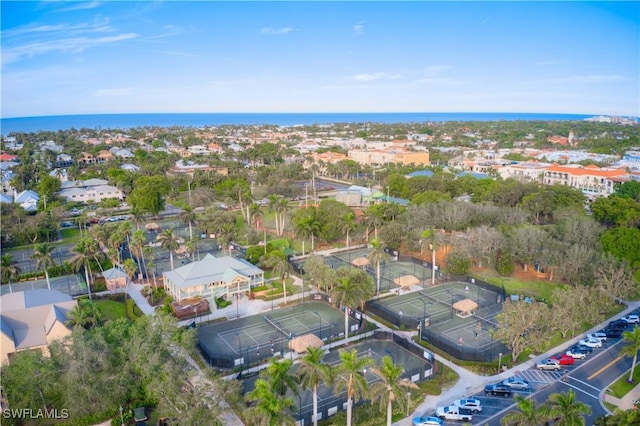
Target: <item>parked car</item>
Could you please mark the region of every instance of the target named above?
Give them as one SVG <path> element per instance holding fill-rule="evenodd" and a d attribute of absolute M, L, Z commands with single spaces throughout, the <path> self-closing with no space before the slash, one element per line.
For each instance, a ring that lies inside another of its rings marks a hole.
<path fill-rule="evenodd" d="M 579 341 L 579 344 L 582 345 L 594 348 L 601 348 L 603 345 L 602 341 L 598 339 L 594 338 L 590 338 L 586 337 L 586 338 Z"/>
<path fill-rule="evenodd" d="M 560 365 L 573 365 L 575 362 L 575 358 L 572 356 L 565 354 L 559 354 L 554 356 L 550 359 L 556 360 L 558 361 Z"/>
<path fill-rule="evenodd" d="M 485 395 L 511 397 L 512 393 L 512 389 L 508 386 L 501 383 L 496 384 L 485 385 L 484 391 Z"/>
<path fill-rule="evenodd" d="M 607 337 L 606 333 L 600 332 L 594 332 L 596 333 L 587 334 L 587 336 L 585 337 L 590 338 L 597 339 L 603 342 L 607 340 Z"/>
<path fill-rule="evenodd" d="M 482 411 L 481 401 L 477 399 L 469 398 L 466 399 L 454 400 L 453 405 L 458 407 L 470 409 L 472 412 L 477 413 Z"/>
<path fill-rule="evenodd" d="M 593 352 L 593 348 L 585 345 L 579 344 L 577 344 L 572 347 L 573 350 L 574 348 L 576 349 L 585 351 L 587 353 L 591 353 Z"/>
<path fill-rule="evenodd" d="M 616 320 L 609 322 L 608 327 L 612 327 L 627 328 L 630 324 L 630 323 L 624 320 L 620 319 L 618 320 Z"/>
<path fill-rule="evenodd" d="M 553 359 L 549 358 L 551 359 L 546 359 L 536 364 L 536 368 L 540 370 L 553 370 L 558 371 L 562 368 L 558 360 Z"/>
<path fill-rule="evenodd" d="M 506 379 L 502 382 L 502 384 L 508 386 L 512 389 L 519 390 L 523 390 L 527 391 L 531 389 L 531 386 L 528 381 L 517 376 L 513 376 Z"/>
<path fill-rule="evenodd" d="M 576 359 L 585 359 L 587 356 L 587 352 L 578 348 L 573 347 L 575 348 L 572 348 L 566 352 L 566 355 Z"/>
<path fill-rule="evenodd" d="M 431 416 L 420 416 L 418 417 L 414 417 L 413 420 L 413 426 L 443 426 L 444 424 L 443 420 L 437 417 Z"/>
<path fill-rule="evenodd" d="M 622 320 L 627 322 L 629 324 L 637 324 L 639 321 L 640 323 L 640 318 L 639 316 L 634 314 L 631 314 L 621 318 Z"/>
<path fill-rule="evenodd" d="M 622 330 L 618 328 L 608 328 L 604 330 L 604 331 L 608 338 L 613 338 L 611 339 L 617 338 L 621 338 L 622 336 Z"/>
<path fill-rule="evenodd" d="M 462 421 L 471 422 L 473 417 L 470 410 L 468 410 L 455 406 L 446 406 L 442 407 L 436 407 L 436 416 L 440 417 L 441 419 L 446 420 Z"/>

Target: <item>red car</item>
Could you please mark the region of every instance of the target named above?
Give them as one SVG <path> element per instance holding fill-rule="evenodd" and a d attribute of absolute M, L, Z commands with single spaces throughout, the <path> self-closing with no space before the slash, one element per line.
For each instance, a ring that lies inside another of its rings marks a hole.
<path fill-rule="evenodd" d="M 572 365 L 576 362 L 575 361 L 574 357 L 565 354 L 562 354 L 554 356 L 550 359 L 553 359 L 558 360 L 560 365 Z"/>

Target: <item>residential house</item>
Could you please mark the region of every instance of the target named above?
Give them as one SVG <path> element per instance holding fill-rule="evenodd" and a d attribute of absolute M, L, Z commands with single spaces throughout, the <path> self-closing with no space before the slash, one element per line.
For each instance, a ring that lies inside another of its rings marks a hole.
<path fill-rule="evenodd" d="M 190 155 L 209 155 L 210 151 L 205 146 L 201 145 L 193 145 L 188 147 L 188 151 Z"/>
<path fill-rule="evenodd" d="M 18 156 L 6 153 L 2 153 L 1 155 L 0 153 L 0 162 L 19 162 L 18 157 Z"/>
<path fill-rule="evenodd" d="M 35 191 L 30 190 L 26 190 L 14 195 L 14 202 L 22 207 L 25 211 L 30 212 L 36 212 L 38 208 L 39 196 Z"/>
<path fill-rule="evenodd" d="M 120 148 L 114 147 L 109 150 L 115 157 L 116 157 L 124 159 L 134 158 L 134 154 L 129 150 L 125 148 Z"/>
<path fill-rule="evenodd" d="M 63 168 L 72 166 L 74 164 L 74 160 L 73 159 L 70 155 L 62 153 L 56 156 L 56 160 L 54 166 L 56 168 Z"/>
<path fill-rule="evenodd" d="M 52 342 L 61 340 L 71 335 L 71 330 L 65 323 L 68 314 L 78 303 L 70 296 L 56 290 L 34 289 L 0 296 L 0 305 L 2 309 L 0 313 L 0 365 L 6 365 L 15 353 L 26 350 L 40 350 L 46 355 L 50 354 L 48 348 Z"/>
<path fill-rule="evenodd" d="M 57 168 L 52 170 L 49 172 L 49 175 L 58 179 L 62 182 L 64 182 L 68 181 L 68 171 L 65 169 L 61 168 Z"/>
<path fill-rule="evenodd" d="M 85 203 L 89 201 L 96 203 L 109 198 L 115 198 L 120 200 L 124 199 L 124 193 L 116 187 L 108 184 L 108 181 L 103 179 L 91 179 L 83 181 L 71 181 L 63 182 L 61 188 L 59 195 L 69 201 Z"/>
<path fill-rule="evenodd" d="M 225 257 L 215 257 L 208 253 L 203 259 L 163 273 L 165 287 L 174 300 L 179 302 L 185 299 L 199 296 L 213 300 L 220 297 L 225 297 L 228 301 L 233 295 L 249 292 L 251 288 L 264 284 L 264 271 L 246 260 L 229 256 Z"/>
<path fill-rule="evenodd" d="M 97 164 L 101 164 L 105 162 L 113 161 L 115 158 L 114 154 L 106 150 L 100 150 L 98 154 L 95 156 Z"/>
<path fill-rule="evenodd" d="M 94 156 L 90 153 L 86 152 L 81 152 L 78 157 L 77 162 L 80 165 L 86 165 L 98 163 Z"/>
<path fill-rule="evenodd" d="M 13 203 L 13 199 L 12 198 L 8 196 L 3 193 L 0 193 L 0 203 L 5 203 L 9 204 Z"/>
<path fill-rule="evenodd" d="M 498 174 L 504 179 L 509 179 L 509 178 L 524 182 L 535 182 L 542 183 L 543 179 L 544 173 L 551 164 L 547 163 L 533 162 L 519 162 L 516 163 L 505 165 L 498 168 Z"/>
<path fill-rule="evenodd" d="M 223 148 L 219 145 L 215 143 L 210 143 L 207 148 L 208 148 L 209 152 L 217 154 L 222 154 L 223 152 Z"/>
<path fill-rule="evenodd" d="M 114 267 L 103 271 L 101 275 L 105 278 L 105 282 L 107 289 L 112 291 L 118 289 L 123 289 L 127 286 L 129 279 L 128 275 L 125 271 L 118 267 Z"/>
<path fill-rule="evenodd" d="M 391 163 L 395 164 L 408 165 L 412 164 L 421 165 L 430 165 L 429 152 L 425 151 L 414 151 L 390 149 L 381 150 L 363 150 L 356 149 L 348 151 L 348 157 L 362 165 L 381 165 Z"/>
<path fill-rule="evenodd" d="M 134 172 L 138 172 L 140 171 L 140 167 L 134 164 L 129 163 L 125 163 L 120 166 L 121 169 L 128 171 Z"/>
<path fill-rule="evenodd" d="M 581 191 L 591 199 L 609 196 L 614 190 L 615 179 L 626 175 L 628 173 L 624 169 L 618 168 L 600 168 L 594 165 L 583 166 L 574 164 L 563 166 L 556 164 L 551 164 L 544 173 L 543 183 L 549 185 L 557 184 L 570 186 Z"/>

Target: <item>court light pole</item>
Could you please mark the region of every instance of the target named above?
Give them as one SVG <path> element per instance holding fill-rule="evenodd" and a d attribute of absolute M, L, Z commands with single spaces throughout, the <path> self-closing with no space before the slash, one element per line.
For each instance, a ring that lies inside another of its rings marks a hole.
<path fill-rule="evenodd" d="M 498 373 L 500 373 L 501 369 L 501 359 L 503 355 L 500 351 L 499 354 L 499 360 L 498 369 Z"/>
<path fill-rule="evenodd" d="M 321 316 L 317 313 L 319 312 L 313 311 L 312 313 L 319 318 L 320 326 L 319 336 L 322 341 L 322 325 Z"/>

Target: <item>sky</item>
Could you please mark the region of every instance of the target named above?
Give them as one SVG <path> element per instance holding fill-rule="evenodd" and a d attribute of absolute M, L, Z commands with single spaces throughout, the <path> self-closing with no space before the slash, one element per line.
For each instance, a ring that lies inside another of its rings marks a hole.
<path fill-rule="evenodd" d="M 253 112 L 514 112 L 622 115 L 640 116 L 640 2 L 370 2 L 362 1 L 338 2 L 98 1 L 1 1 L 1 118 L 75 114 L 182 112 L 242 113 Z"/>

